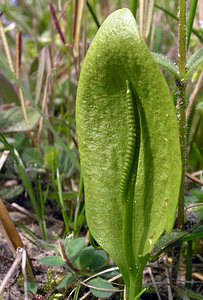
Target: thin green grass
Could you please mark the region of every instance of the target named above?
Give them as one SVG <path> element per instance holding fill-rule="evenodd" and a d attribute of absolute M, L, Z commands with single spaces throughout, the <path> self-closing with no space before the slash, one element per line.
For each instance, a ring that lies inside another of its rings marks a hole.
<path fill-rule="evenodd" d="M 93 8 L 89 2 L 90 1 L 85 2 L 87 3 L 87 7 L 95 23 L 98 29 L 100 27 L 100 23 Z"/>
<path fill-rule="evenodd" d="M 189 14 L 187 28 L 187 49 L 189 48 L 191 35 L 193 29 L 193 25 L 196 14 L 197 7 L 198 3 L 198 0 L 191 0 L 191 2 Z"/>
<path fill-rule="evenodd" d="M 131 5 L 131 10 L 133 14 L 135 17 L 136 18 L 137 11 L 139 0 L 132 0 Z"/>
<path fill-rule="evenodd" d="M 63 197 L 61 181 L 60 176 L 59 170 L 57 167 L 56 173 L 57 179 L 57 183 L 58 191 L 59 201 L 60 205 L 63 218 L 65 226 L 67 236 L 68 235 L 70 234 L 70 229 L 69 222 L 67 214 L 67 211 Z"/>
<path fill-rule="evenodd" d="M 44 223 L 41 217 L 41 211 L 40 206 L 36 198 L 32 184 L 28 176 L 26 169 L 22 160 L 19 155 L 18 151 L 10 144 L 7 141 L 3 134 L 0 133 L 0 140 L 4 146 L 6 150 L 9 150 L 10 154 L 13 158 L 15 161 L 17 170 L 19 175 L 26 190 L 28 194 L 33 208 L 36 214 L 37 218 L 42 234 L 45 232 Z"/>
<path fill-rule="evenodd" d="M 162 11 L 167 15 L 171 17 L 173 19 L 177 21 L 178 21 L 178 17 L 174 14 L 172 13 L 168 10 L 161 6 L 157 4 L 155 4 L 154 7 Z M 199 41 L 203 43 L 203 35 L 197 30 L 193 28 L 194 29 L 191 29 L 191 32 L 198 37 Z M 190 27 L 191 28 L 191 24 Z"/>

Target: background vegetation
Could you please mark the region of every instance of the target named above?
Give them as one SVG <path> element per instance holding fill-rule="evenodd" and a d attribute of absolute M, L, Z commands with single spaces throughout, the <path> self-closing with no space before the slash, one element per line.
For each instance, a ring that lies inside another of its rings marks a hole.
<path fill-rule="evenodd" d="M 65 0 L 51 1 L 32 0 L 6 1 L 1 0 L 0 47 L 0 149 L 1 153 L 0 196 L 9 211 L 20 211 L 26 218 L 20 219 L 15 225 L 39 250 L 44 249 L 43 255 L 50 254 L 41 261 L 46 265 L 61 268 L 50 271 L 42 283 L 36 277 L 36 283 L 31 285 L 31 279 L 26 280 L 28 288 L 34 298 L 37 292 L 42 295 L 42 299 L 82 299 L 94 297 L 119 299 L 123 293 L 122 280 L 118 271 L 106 253 L 96 245 L 87 228 L 85 217 L 83 186 L 80 171 L 75 122 L 75 101 L 78 80 L 82 63 L 88 48 L 100 25 L 109 13 L 118 8 L 127 7 L 135 11 L 138 4 L 137 19 L 141 33 L 151 51 L 162 54 L 178 65 L 178 1 L 130 1 Z M 152 262 L 159 260 L 160 264 L 151 263 L 146 271 L 145 285 L 149 288 L 142 299 L 174 299 L 178 297 L 182 299 L 202 299 L 203 259 L 202 229 L 203 211 L 202 171 L 203 167 L 203 94 L 202 87 L 203 71 L 201 63 L 191 75 L 187 88 L 187 179 L 185 202 L 185 227 L 183 232 L 175 231 L 170 235 L 164 237 L 154 251 Z M 203 1 L 188 1 L 188 13 L 193 5 L 198 2 L 194 20 L 188 53 L 188 58 L 203 46 Z M 162 68 L 170 88 L 174 96 L 174 106 L 177 100 L 177 87 L 172 74 Z M 182 244 L 181 258 L 177 259 L 179 263 L 179 272 L 172 270 L 171 276 L 171 262 L 174 257 L 174 248 Z M 15 234 L 6 237 L 16 250 L 18 245 Z M 8 222 L 2 209 L 0 214 L 2 227 L 7 228 Z M 89 278 L 100 272 L 105 272 L 98 277 Z M 33 253 L 31 249 L 29 255 L 32 260 Z"/>

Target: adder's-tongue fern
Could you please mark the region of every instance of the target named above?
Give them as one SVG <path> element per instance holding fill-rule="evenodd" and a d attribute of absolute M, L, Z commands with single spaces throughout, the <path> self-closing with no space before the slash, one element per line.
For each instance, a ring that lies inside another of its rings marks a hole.
<path fill-rule="evenodd" d="M 131 300 L 141 292 L 142 273 L 148 258 L 156 242 L 165 230 L 170 231 L 174 223 L 178 199 L 181 176 L 181 160 L 178 129 L 176 115 L 171 95 L 163 76 L 149 51 L 140 36 L 133 16 L 127 8 L 115 12 L 109 16 L 100 28 L 88 51 L 81 72 L 77 94 L 76 115 L 76 121 L 82 172 L 84 181 L 87 222 L 94 237 L 97 241 L 111 256 L 122 272 L 126 287 L 127 299 Z"/>

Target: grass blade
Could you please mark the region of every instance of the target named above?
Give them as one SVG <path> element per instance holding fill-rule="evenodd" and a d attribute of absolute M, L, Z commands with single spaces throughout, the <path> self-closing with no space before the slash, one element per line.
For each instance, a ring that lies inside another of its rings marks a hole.
<path fill-rule="evenodd" d="M 45 73 L 45 64 L 47 52 L 47 47 L 43 48 L 40 54 L 39 60 L 39 64 L 37 74 L 36 86 L 35 93 L 35 99 L 36 105 L 39 102 L 42 86 L 44 71 Z"/>
<path fill-rule="evenodd" d="M 100 23 L 92 7 L 89 2 L 88 0 L 86 3 L 89 11 L 98 29 L 99 29 L 100 25 Z"/>
<path fill-rule="evenodd" d="M 178 68 L 177 64 L 173 62 L 165 56 L 161 54 L 157 53 L 152 53 L 153 56 L 156 61 L 160 66 L 168 71 L 173 75 L 174 75 L 175 78 L 179 78 Z"/>
<path fill-rule="evenodd" d="M 201 65 L 203 64 L 203 48 L 200 49 L 189 58 L 187 64 L 187 71 L 185 77 L 186 81 L 190 76 L 195 70 L 197 68 Z"/>
<path fill-rule="evenodd" d="M 26 97 L 32 104 L 32 105 L 37 111 L 44 119 L 44 123 L 45 123 L 47 128 L 51 131 L 55 138 L 56 142 L 66 151 L 69 156 L 71 155 L 67 146 L 63 141 L 54 128 L 47 117 L 46 116 L 35 102 L 31 95 L 24 87 L 21 82 L 17 79 L 15 74 L 12 72 L 8 66 L 8 65 L 5 60 L 5 58 L 0 56 L 0 68 L 4 71 L 6 75 L 10 80 L 14 80 L 17 86 L 21 88 L 23 92 Z M 79 163 L 74 159 L 74 156 L 72 156 L 73 158 L 72 162 L 73 162 L 75 168 L 78 170 L 80 169 Z"/>
<path fill-rule="evenodd" d="M 12 156 L 16 163 L 16 167 L 19 175 L 26 190 L 28 194 L 32 205 L 37 217 L 41 231 L 42 232 L 43 232 L 42 228 L 43 228 L 41 217 L 40 207 L 39 206 L 35 197 L 35 196 L 31 181 L 30 181 L 26 171 L 26 169 L 23 162 L 20 157 L 19 154 L 15 148 L 7 142 L 6 138 L 0 133 L 0 140 L 6 149 L 10 151 L 10 155 Z"/>
<path fill-rule="evenodd" d="M 153 14 L 154 0 L 147 1 L 145 0 L 140 0 L 140 7 L 139 11 L 140 21 L 140 30 L 141 34 L 145 40 L 148 38 L 150 32 L 152 20 Z"/>
<path fill-rule="evenodd" d="M 135 18 L 136 18 L 137 9 L 139 0 L 132 0 L 131 6 L 131 10 Z"/>
<path fill-rule="evenodd" d="M 55 26 L 58 33 L 63 44 L 65 45 L 66 43 L 65 37 L 62 31 L 59 21 L 57 17 L 55 8 L 53 4 L 54 3 L 50 3 L 50 10 Z"/>
<path fill-rule="evenodd" d="M 83 12 L 85 6 L 85 2 L 86 1 L 83 0 L 79 1 L 78 6 L 78 7 L 76 23 L 75 34 L 74 39 L 74 43 L 73 52 L 75 57 L 78 57 L 79 53 L 79 49 L 80 35 L 81 26 L 82 22 L 82 18 Z"/>
<path fill-rule="evenodd" d="M 13 64 L 11 57 L 11 55 L 6 37 L 4 30 L 3 24 L 2 23 L 0 19 L 0 34 L 2 39 L 5 52 L 7 59 L 11 72 L 13 72 L 15 75 L 15 72 Z M 24 117 L 25 121 L 25 122 L 28 126 L 28 119 L 26 110 L 24 97 L 21 89 L 19 89 L 19 91 L 20 101 Z M 19 39 L 19 46 L 17 56 L 21 56 L 21 53 L 22 41 L 23 40 Z M 18 80 L 19 72 L 19 68 L 20 66 L 18 65 L 16 75 L 17 73 L 17 78 Z M 18 64 L 21 64 L 20 63 L 20 59 L 18 59 Z"/>
<path fill-rule="evenodd" d="M 66 229 L 66 233 L 67 235 L 70 234 L 69 221 L 68 221 L 66 209 L 65 204 L 63 197 L 62 188 L 60 177 L 59 169 L 57 167 L 56 175 L 57 173 L 57 180 L 58 192 L 59 200 L 60 204 L 63 217 Z"/>
<path fill-rule="evenodd" d="M 190 41 L 192 29 L 193 28 L 193 24 L 196 13 L 197 6 L 198 2 L 198 0 L 192 0 L 191 3 L 189 15 L 188 21 L 187 32 L 187 50 L 189 47 Z"/>

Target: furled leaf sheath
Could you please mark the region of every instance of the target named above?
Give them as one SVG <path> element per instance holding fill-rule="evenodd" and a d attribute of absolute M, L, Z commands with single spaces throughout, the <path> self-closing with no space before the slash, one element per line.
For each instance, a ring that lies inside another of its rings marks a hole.
<path fill-rule="evenodd" d="M 133 230 L 133 212 L 135 189 L 135 185 L 137 173 L 139 155 L 140 145 L 140 131 L 139 116 L 137 108 L 136 98 L 132 91 L 130 86 L 128 82 L 127 83 L 126 101 L 127 107 L 127 127 L 128 127 L 126 148 L 122 173 L 120 185 L 120 193 L 121 201 L 123 205 L 123 213 L 122 236 L 122 243 L 124 256 L 126 260 L 126 265 L 134 281 L 134 279 L 138 271 L 138 269 L 135 263 L 133 249 L 132 240 Z"/>

